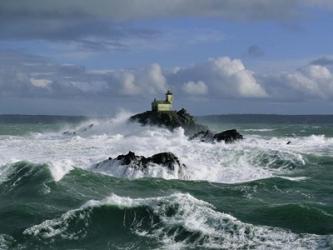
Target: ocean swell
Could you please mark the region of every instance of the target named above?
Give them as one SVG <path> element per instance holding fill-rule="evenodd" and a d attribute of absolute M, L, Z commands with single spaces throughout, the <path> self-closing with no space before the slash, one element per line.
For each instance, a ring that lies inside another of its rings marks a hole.
<path fill-rule="evenodd" d="M 152 246 L 169 249 L 182 248 L 225 249 L 314 249 L 329 249 L 333 246 L 331 236 L 321 236 L 310 234 L 297 234 L 277 228 L 264 226 L 256 226 L 242 222 L 230 215 L 217 211 L 211 204 L 195 198 L 189 194 L 177 193 L 168 196 L 149 198 L 132 198 L 118 196 L 114 194 L 100 201 L 91 200 L 77 209 L 68 211 L 58 218 L 47 220 L 39 224 L 26 229 L 23 233 L 31 240 L 41 244 L 47 240 L 51 240 L 56 246 L 59 242 L 92 239 L 92 234 L 97 237 L 94 241 L 100 240 L 98 235 L 103 235 L 103 230 L 114 228 L 135 235 L 136 237 L 150 239 Z M 101 216 L 105 218 L 101 225 Z"/>

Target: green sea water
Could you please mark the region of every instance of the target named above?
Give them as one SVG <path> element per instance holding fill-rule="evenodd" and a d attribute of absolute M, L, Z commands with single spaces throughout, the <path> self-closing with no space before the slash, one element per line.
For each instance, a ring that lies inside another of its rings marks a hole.
<path fill-rule="evenodd" d="M 123 122 L 124 118 L 98 119 L 77 121 L 49 120 L 30 121 L 1 121 L 0 129 L 0 249 L 333 249 L 333 117 L 314 117 L 225 116 L 197 118 L 201 122 L 218 131 L 236 127 L 245 137 L 244 141 L 230 145 L 222 143 L 212 145 L 189 141 L 181 130 L 172 133 L 158 128 L 147 128 Z M 114 172 L 102 173 L 91 170 L 90 166 L 110 156 L 114 157 L 130 150 L 145 156 L 167 150 L 176 154 L 187 166 L 187 176 L 161 175 L 156 171 L 144 176 L 119 176 Z M 74 130 L 78 131 L 74 136 L 63 135 L 63 131 Z M 85 130 L 86 124 L 95 124 L 90 130 Z"/>

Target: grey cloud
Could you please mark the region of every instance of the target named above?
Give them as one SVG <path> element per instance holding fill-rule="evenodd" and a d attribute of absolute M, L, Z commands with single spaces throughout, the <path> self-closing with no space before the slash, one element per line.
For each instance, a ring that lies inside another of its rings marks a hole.
<path fill-rule="evenodd" d="M 267 20 L 284 21 L 297 16 L 299 7 L 303 1 L 297 0 L 213 0 L 173 0 L 169 1 L 161 0 L 89 0 L 85 1 L 79 0 L 51 0 L 32 0 L 26 1 L 13 0 L 9 1 L 0 1 L 0 39 L 31 39 L 57 41 L 74 41 L 89 49 L 124 48 L 123 39 L 134 37 L 144 39 L 150 39 L 154 36 L 158 35 L 158 31 L 135 28 L 131 28 L 128 21 L 157 18 L 188 17 L 220 17 L 233 20 Z"/>
<path fill-rule="evenodd" d="M 310 63 L 310 64 L 315 65 L 319 65 L 326 66 L 333 65 L 333 58 L 326 57 L 322 57 L 317 59 L 316 59 L 311 62 Z"/>
<path fill-rule="evenodd" d="M 260 57 L 264 56 L 265 52 L 264 54 L 264 50 L 257 45 L 251 45 L 247 50 L 247 55 L 251 57 Z"/>
<path fill-rule="evenodd" d="M 143 40 L 152 39 L 158 36 L 159 32 L 155 30 L 139 28 L 133 28 L 127 25 L 116 24 L 116 23 L 106 20 L 97 20 L 93 18 L 87 18 L 81 19 L 76 17 L 54 18 L 45 17 L 45 19 L 41 19 L 34 17 L 21 18 L 15 19 L 3 17 L 0 17 L 0 39 L 5 40 L 13 40 L 17 41 L 24 40 L 45 40 L 55 42 L 74 42 L 78 45 L 80 49 L 90 50 L 94 51 L 98 50 L 121 49 L 127 49 L 126 41 L 133 39 L 141 39 Z"/>
<path fill-rule="evenodd" d="M 10 1 L 2 1 L 0 7 L 1 16 L 17 18 L 24 17 L 52 18 L 77 17 L 95 17 L 110 18 L 114 20 L 128 20 L 159 17 L 182 16 L 217 16 L 234 19 L 275 19 L 279 20 L 284 17 L 289 17 L 295 14 L 295 8 L 299 1 L 295 0 L 254 0 L 250 1 L 246 0 L 173 0 L 169 1 L 159 0 L 87 0 L 89 1 L 75 0 L 70 1 L 64 0 L 53 1 L 41 0 L 36 0 L 24 1 L 12 0 Z"/>

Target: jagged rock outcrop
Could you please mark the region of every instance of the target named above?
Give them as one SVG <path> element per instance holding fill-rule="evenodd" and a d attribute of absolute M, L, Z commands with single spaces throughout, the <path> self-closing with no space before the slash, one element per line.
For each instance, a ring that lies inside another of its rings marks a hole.
<path fill-rule="evenodd" d="M 120 155 L 115 158 L 115 160 L 119 161 L 120 165 L 130 165 L 134 167 L 135 168 L 147 168 L 147 167 L 152 165 L 153 164 L 157 164 L 166 167 L 170 170 L 174 170 L 175 166 L 182 167 L 185 165 L 181 164 L 179 160 L 173 153 L 167 152 L 159 153 L 154 155 L 150 157 L 138 156 L 133 152 L 129 151 L 129 153 L 125 155 Z M 113 158 L 109 158 L 110 161 Z"/>
<path fill-rule="evenodd" d="M 209 130 L 201 131 L 197 133 L 191 137 L 189 138 L 192 140 L 196 139 L 201 141 L 204 142 L 212 142 L 216 141 L 218 142 L 223 141 L 226 143 L 230 143 L 243 139 L 243 136 L 235 129 L 230 129 L 232 130 L 227 130 L 220 133 L 215 134 Z"/>
<path fill-rule="evenodd" d="M 184 169 L 186 166 L 180 162 L 178 158 L 173 153 L 169 152 L 164 152 L 160 153 L 147 157 L 137 155 L 133 152 L 129 151 L 129 153 L 125 155 L 120 155 L 115 158 L 110 158 L 94 165 L 93 169 L 110 172 L 117 176 L 126 177 L 131 177 L 135 175 L 134 171 L 140 171 L 145 174 L 149 167 L 151 170 L 155 167 L 160 166 L 164 168 L 171 173 L 174 173 L 175 176 L 183 175 Z"/>
<path fill-rule="evenodd" d="M 131 117 L 130 116 L 130 121 L 138 122 L 143 125 L 153 125 L 167 128 L 171 130 L 180 127 L 184 128 L 186 135 L 192 135 L 202 130 L 207 130 L 207 127 L 196 123 L 194 118 L 184 109 L 177 111 L 167 111 L 163 112 L 147 111 L 143 113 L 137 114 Z"/>

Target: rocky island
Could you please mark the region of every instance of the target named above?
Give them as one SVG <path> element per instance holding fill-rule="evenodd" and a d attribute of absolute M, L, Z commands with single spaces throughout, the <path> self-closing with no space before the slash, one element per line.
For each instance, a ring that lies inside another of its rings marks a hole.
<path fill-rule="evenodd" d="M 91 167 L 97 171 L 102 171 L 111 172 L 114 176 L 123 177 L 132 177 L 137 174 L 141 172 L 141 176 L 150 176 L 148 172 L 154 169 L 154 168 L 161 167 L 171 175 L 176 176 L 184 176 L 184 170 L 187 166 L 185 164 L 181 163 L 177 156 L 170 152 L 164 152 L 152 155 L 153 156 L 147 157 L 137 155 L 133 152 L 129 151 L 126 155 L 119 155 L 115 158 L 109 157 L 108 159 L 98 163 Z"/>
<path fill-rule="evenodd" d="M 196 123 L 194 119 L 185 109 L 182 109 L 178 111 L 165 111 L 161 112 L 155 111 L 147 111 L 130 117 L 130 121 L 137 122 L 143 125 L 150 125 L 164 127 L 168 129 L 172 130 L 179 127 L 182 127 L 187 135 L 192 135 L 201 131 L 209 129 L 207 127 Z"/>
<path fill-rule="evenodd" d="M 181 127 L 185 130 L 185 134 L 189 136 L 191 140 L 197 139 L 206 142 L 223 141 L 226 143 L 231 143 L 237 140 L 243 139 L 243 136 L 235 129 L 224 131 L 219 133 L 215 133 L 208 129 L 208 127 L 197 123 L 192 115 L 187 112 L 184 108 L 178 111 L 173 111 L 172 109 L 173 99 L 173 95 L 169 90 L 166 94 L 166 99 L 163 101 L 159 101 L 155 99 L 152 103 L 152 110 L 141 113 L 131 116 L 129 120 L 132 122 L 137 122 L 144 126 L 147 125 L 157 126 L 166 128 L 170 130 Z"/>

